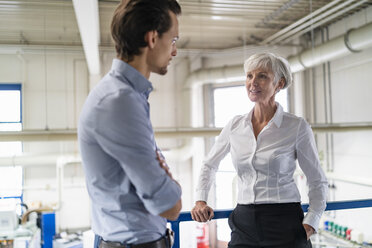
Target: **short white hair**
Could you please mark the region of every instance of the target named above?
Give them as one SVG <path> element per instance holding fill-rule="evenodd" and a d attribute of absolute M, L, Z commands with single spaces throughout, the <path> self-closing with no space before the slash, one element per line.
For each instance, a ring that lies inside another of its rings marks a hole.
<path fill-rule="evenodd" d="M 244 67 L 245 75 L 249 72 L 259 68 L 261 68 L 272 71 L 274 75 L 274 84 L 277 84 L 281 78 L 285 78 L 285 83 L 283 89 L 287 88 L 292 82 L 292 75 L 289 63 L 285 58 L 276 55 L 272 53 L 258 53 L 260 54 L 255 54 L 249 57 L 244 63 Z"/>

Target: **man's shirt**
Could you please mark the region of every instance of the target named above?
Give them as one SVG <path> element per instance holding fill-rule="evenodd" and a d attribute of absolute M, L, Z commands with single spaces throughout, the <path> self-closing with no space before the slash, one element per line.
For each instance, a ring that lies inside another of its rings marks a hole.
<path fill-rule="evenodd" d="M 303 119 L 283 111 L 282 107 L 277 102 L 277 109 L 274 116 L 259 134 L 256 141 L 251 120 L 253 110 L 246 115 L 236 116 L 225 126 L 204 162 L 197 189 L 197 200 L 207 201 L 208 194 L 220 162 L 229 151 L 231 154 L 232 162 L 237 172 L 238 178 L 238 204 L 255 204 L 301 202 L 301 197 L 293 177 L 296 167 L 296 158 L 305 175 L 309 186 L 309 207 L 308 212 L 303 222 L 310 225 L 317 231 L 321 215 L 325 209 L 328 189 L 328 183 L 319 161 L 313 133 L 308 123 Z"/>
<path fill-rule="evenodd" d="M 181 189 L 163 170 L 156 159 L 154 135 L 149 116 L 149 105 L 147 99 L 153 88 L 150 82 L 131 66 L 120 60 L 114 59 L 111 70 L 90 93 L 84 105 L 80 118 L 78 130 L 78 135 L 88 191 L 91 199 L 92 215 L 92 228 L 94 232 L 105 240 L 130 243 L 144 243 L 158 239 L 165 233 L 166 225 L 166 219 L 158 215 L 173 207 L 181 197 Z"/>

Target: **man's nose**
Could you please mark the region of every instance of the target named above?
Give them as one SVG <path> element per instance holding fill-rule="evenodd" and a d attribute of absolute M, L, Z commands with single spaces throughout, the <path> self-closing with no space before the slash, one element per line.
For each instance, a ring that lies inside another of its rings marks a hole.
<path fill-rule="evenodd" d="M 176 56 L 177 54 L 177 48 L 175 44 L 174 47 L 172 49 L 172 53 L 171 54 L 172 56 Z"/>

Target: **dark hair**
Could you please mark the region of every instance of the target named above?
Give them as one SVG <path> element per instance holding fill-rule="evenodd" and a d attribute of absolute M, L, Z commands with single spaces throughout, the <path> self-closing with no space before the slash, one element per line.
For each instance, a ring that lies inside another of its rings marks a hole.
<path fill-rule="evenodd" d="M 157 31 L 160 37 L 163 33 L 168 31 L 172 27 L 171 18 L 169 12 L 170 11 L 177 15 L 181 14 L 181 8 L 176 0 L 129 0 L 127 1 L 123 0 L 116 9 L 114 13 L 111 25 L 111 34 L 113 38 L 117 55 L 121 59 L 129 61 L 133 60 L 133 55 L 140 55 L 140 48 L 148 46 L 145 40 L 145 34 L 150 31 Z"/>

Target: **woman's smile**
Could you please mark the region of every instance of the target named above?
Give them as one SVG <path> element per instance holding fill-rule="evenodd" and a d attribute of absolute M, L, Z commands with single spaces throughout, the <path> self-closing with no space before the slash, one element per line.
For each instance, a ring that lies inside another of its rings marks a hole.
<path fill-rule="evenodd" d="M 261 90 L 255 90 L 257 89 L 253 90 L 249 90 L 250 93 L 255 94 L 261 93 Z"/>

